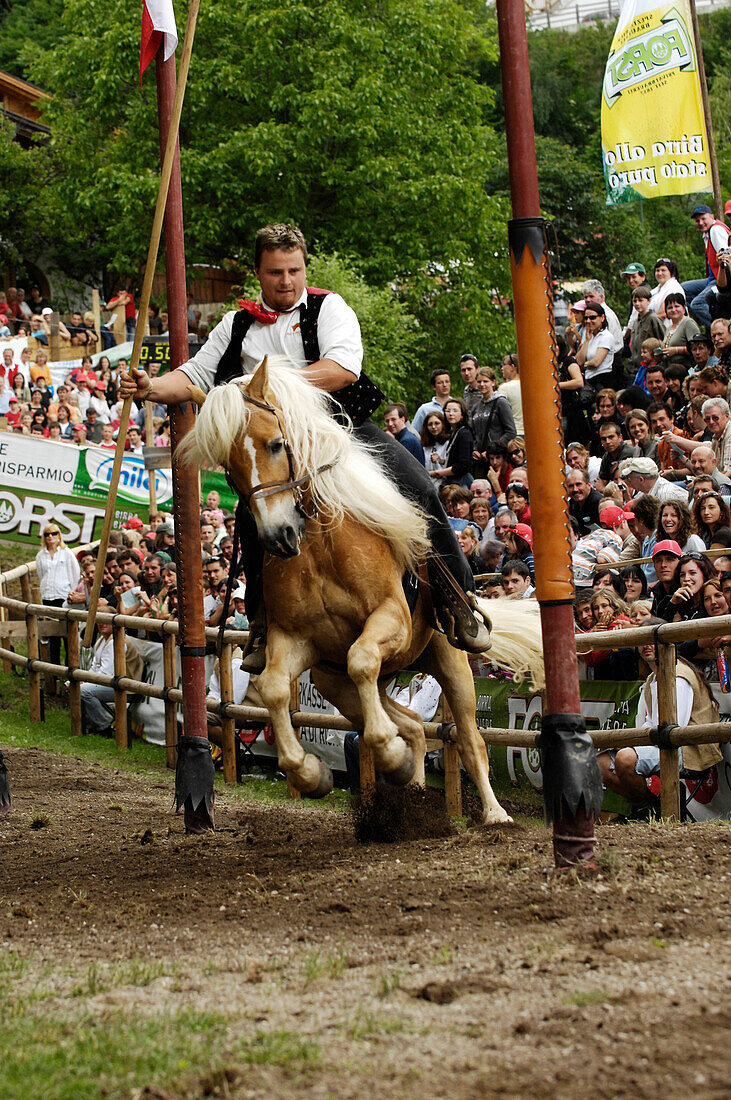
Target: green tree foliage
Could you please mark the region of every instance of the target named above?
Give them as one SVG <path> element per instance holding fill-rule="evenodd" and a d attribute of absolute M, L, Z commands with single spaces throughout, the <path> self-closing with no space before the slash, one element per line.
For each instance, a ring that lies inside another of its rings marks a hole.
<path fill-rule="evenodd" d="M 0 5 L 0 70 L 27 81 L 29 59 L 38 47 L 52 48 L 56 39 L 63 7 L 63 0 L 4 0 Z"/>

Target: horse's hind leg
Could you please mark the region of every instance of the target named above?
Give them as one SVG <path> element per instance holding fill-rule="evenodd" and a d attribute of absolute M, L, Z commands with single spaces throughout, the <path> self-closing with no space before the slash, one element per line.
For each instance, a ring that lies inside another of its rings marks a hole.
<path fill-rule="evenodd" d="M 333 785 L 332 771 L 316 756 L 305 752 L 293 727 L 290 718 L 290 686 L 293 679 L 311 665 L 314 655 L 310 646 L 287 635 L 274 626 L 270 626 L 268 634 L 266 667 L 259 677 L 257 684 L 260 695 L 270 713 L 277 744 L 279 766 L 286 774 L 291 784 L 302 793 L 317 799 L 329 793 Z"/>
<path fill-rule="evenodd" d="M 360 699 L 364 721 L 363 735 L 365 742 L 373 751 L 376 767 L 388 781 L 398 785 L 407 785 L 414 773 L 414 758 L 409 746 L 399 735 L 398 729 L 385 710 L 379 694 L 379 679 L 383 662 L 403 651 L 408 641 L 410 627 L 406 610 L 394 599 L 386 599 L 367 619 L 361 635 L 349 649 L 347 663 L 349 676 L 356 686 Z"/>
<path fill-rule="evenodd" d="M 430 643 L 419 661 L 419 667 L 431 673 L 442 687 L 455 721 L 457 745 L 463 762 L 468 773 L 477 787 L 483 805 L 483 823 L 490 824 L 508 822 L 512 820 L 496 799 L 489 780 L 489 764 L 486 746 L 478 730 L 475 717 L 475 702 L 474 683 L 466 654 L 452 647 L 443 635 L 435 633 Z"/>

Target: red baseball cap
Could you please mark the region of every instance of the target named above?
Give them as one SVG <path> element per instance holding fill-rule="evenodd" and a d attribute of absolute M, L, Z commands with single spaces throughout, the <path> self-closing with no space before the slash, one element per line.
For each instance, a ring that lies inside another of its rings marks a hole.
<path fill-rule="evenodd" d="M 129 529 L 142 530 L 144 526 L 140 518 L 136 516 L 133 516 L 129 519 L 122 525 L 124 529 Z"/>
<path fill-rule="evenodd" d="M 656 544 L 652 550 L 652 555 L 653 559 L 658 554 L 662 552 L 669 553 L 679 558 L 682 557 L 682 552 L 681 548 L 677 542 L 673 540 L 662 540 Z"/>
<path fill-rule="evenodd" d="M 517 535 L 525 540 L 532 549 L 533 536 L 531 527 L 524 523 L 518 522 L 515 526 L 510 528 Z"/>
<path fill-rule="evenodd" d="M 600 524 L 604 525 L 613 530 L 621 524 L 625 520 L 634 518 L 634 513 L 628 513 L 624 511 L 616 505 L 611 505 L 601 510 L 599 518 Z"/>

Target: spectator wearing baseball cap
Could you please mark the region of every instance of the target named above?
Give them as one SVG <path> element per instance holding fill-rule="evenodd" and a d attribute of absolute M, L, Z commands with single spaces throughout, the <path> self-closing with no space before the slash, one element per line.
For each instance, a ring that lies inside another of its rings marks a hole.
<path fill-rule="evenodd" d="M 730 247 L 731 230 L 721 221 L 716 220 L 712 208 L 707 205 L 698 205 L 693 209 L 691 216 L 702 235 L 705 253 L 706 274 L 704 278 L 684 282 L 682 288 L 687 302 L 690 316 L 702 327 L 710 328 L 712 322 L 711 307 L 715 302 L 719 269 L 718 252 Z"/>
<path fill-rule="evenodd" d="M 673 618 L 675 611 L 672 605 L 672 597 L 678 588 L 679 584 L 679 566 L 682 555 L 682 549 L 676 541 L 666 539 L 656 543 L 652 551 L 653 565 L 658 579 L 657 584 L 652 587 L 653 599 L 652 614 L 667 621 Z"/>

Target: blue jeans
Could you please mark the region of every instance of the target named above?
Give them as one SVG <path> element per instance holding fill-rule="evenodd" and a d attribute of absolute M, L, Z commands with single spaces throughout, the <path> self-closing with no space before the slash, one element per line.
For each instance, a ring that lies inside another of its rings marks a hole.
<path fill-rule="evenodd" d="M 716 279 L 712 278 L 697 280 L 692 280 L 682 284 L 691 317 L 701 326 L 711 327 L 712 319 L 709 305 L 715 298 Z"/>

